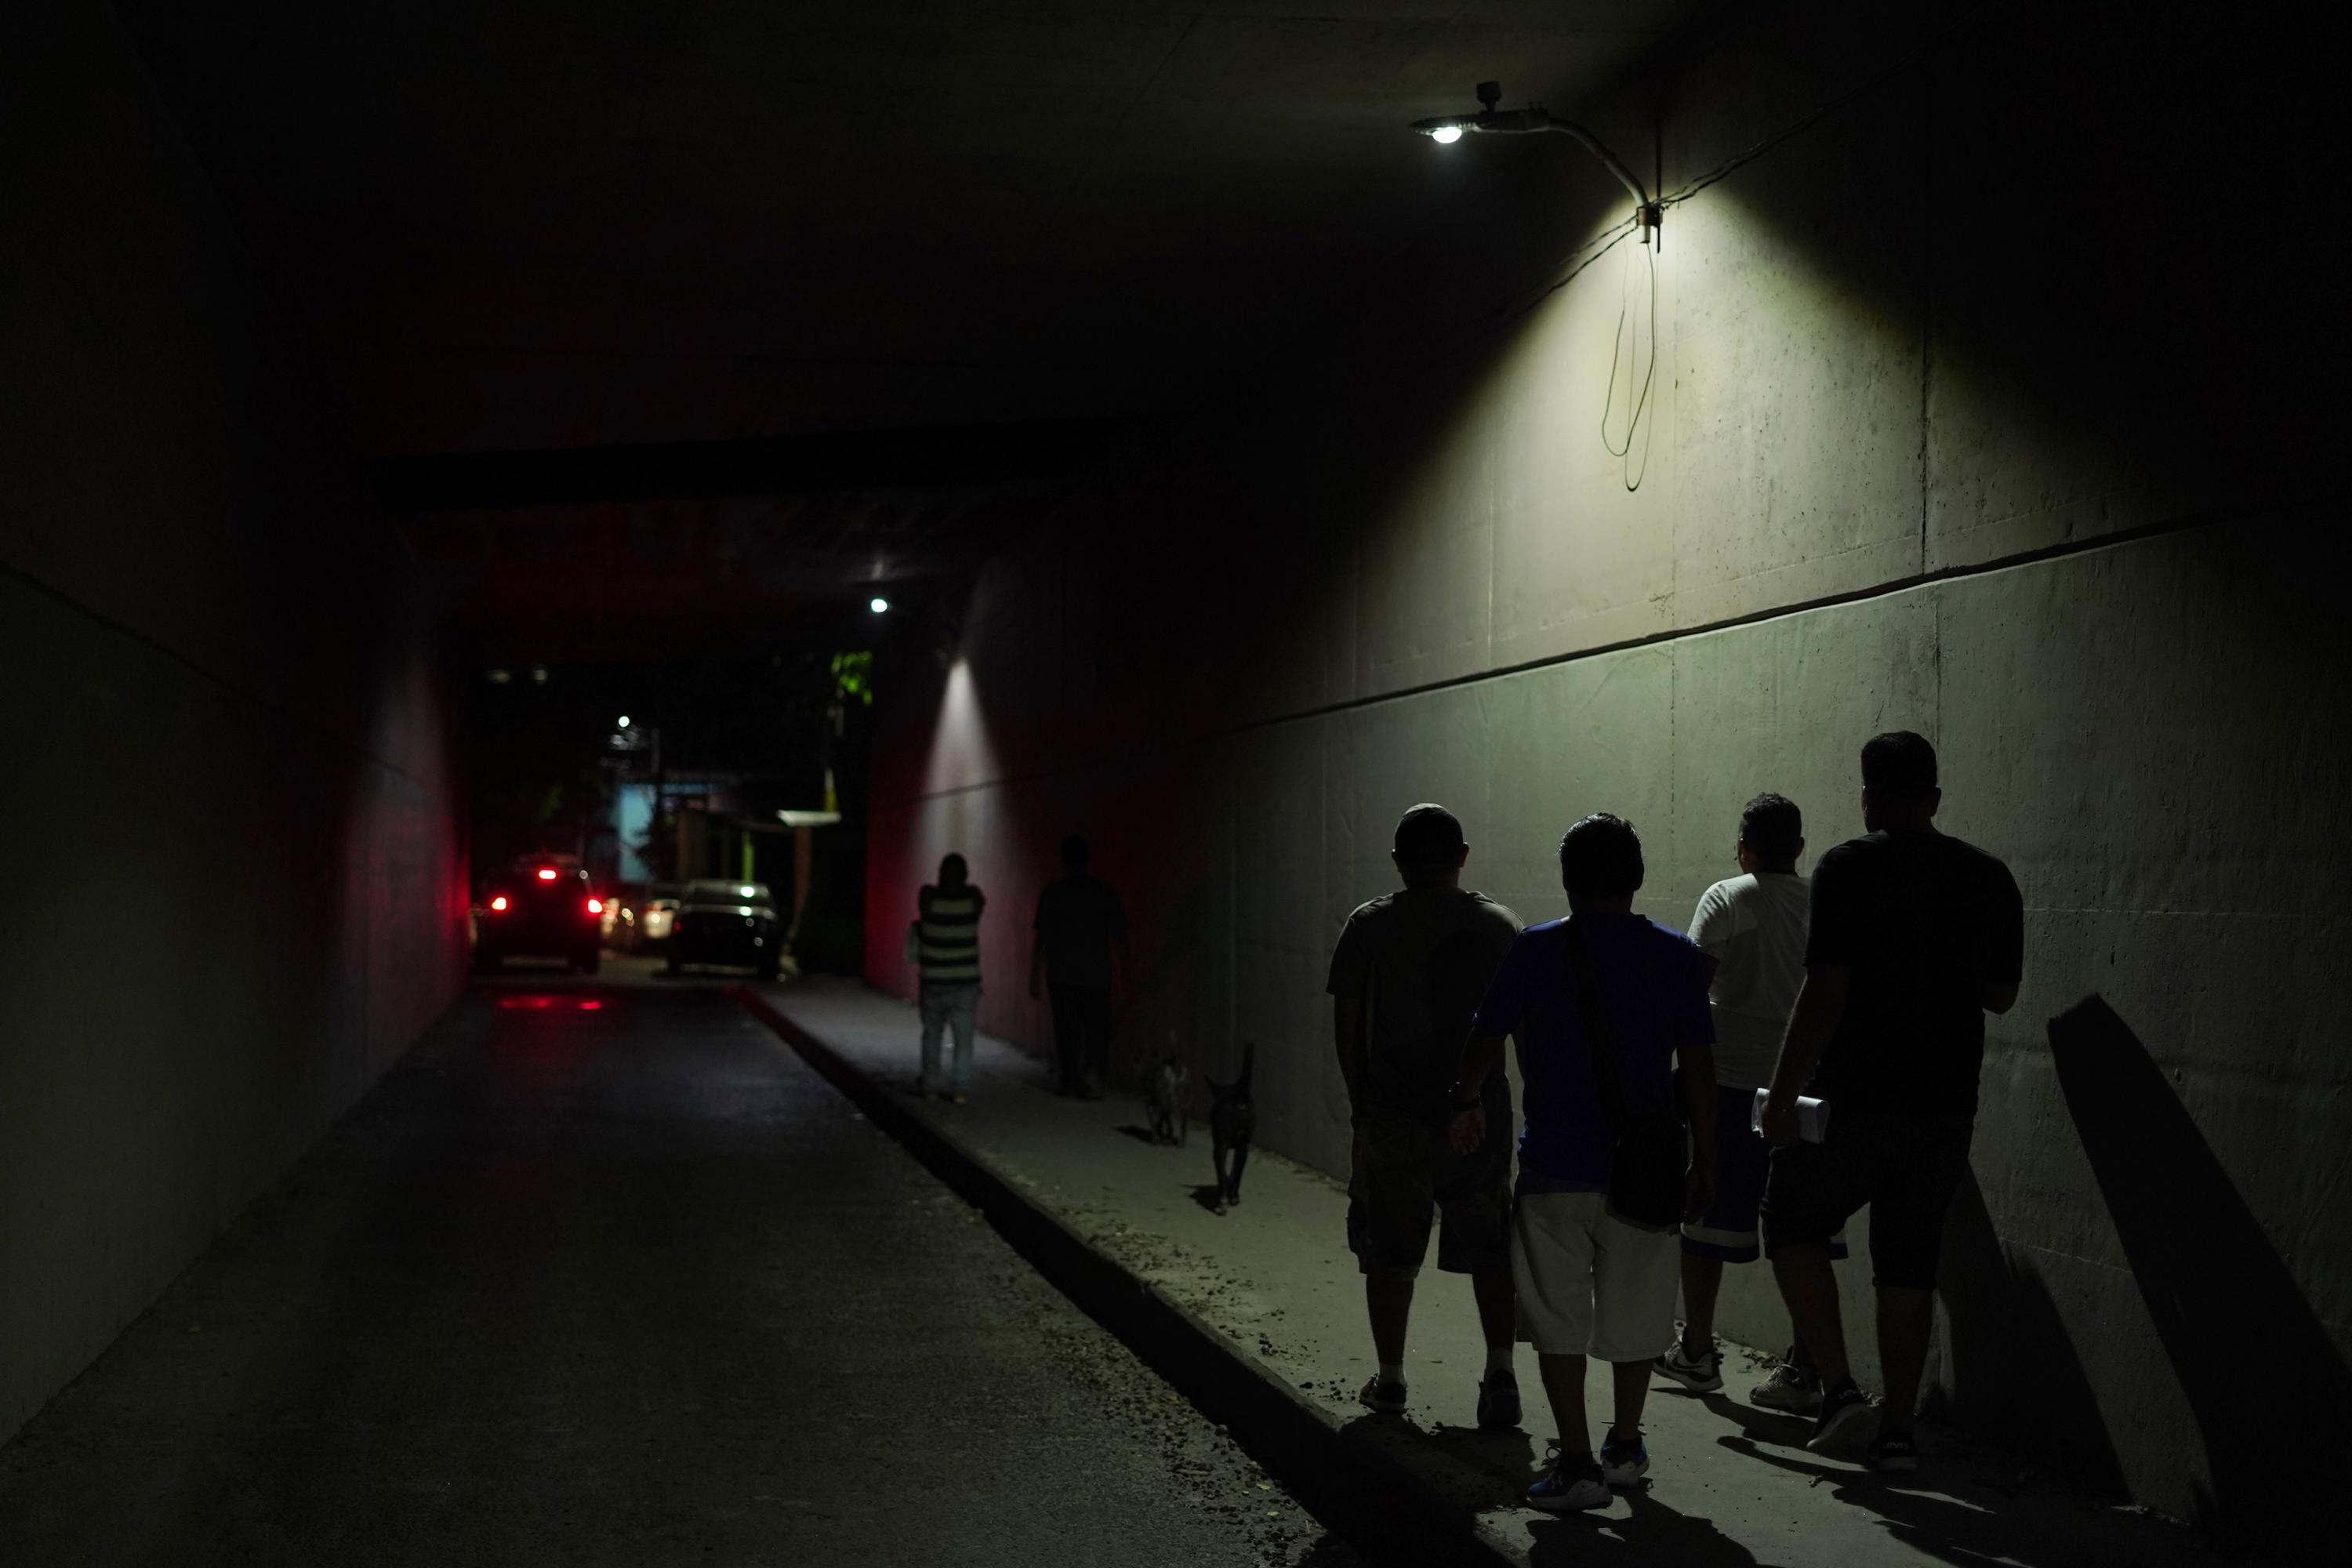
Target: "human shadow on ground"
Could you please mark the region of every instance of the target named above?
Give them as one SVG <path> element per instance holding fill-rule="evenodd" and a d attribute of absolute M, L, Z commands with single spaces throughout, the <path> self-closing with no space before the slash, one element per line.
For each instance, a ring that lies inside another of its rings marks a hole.
<path fill-rule="evenodd" d="M 1515 1428 L 1494 1432 L 1454 1424 L 1438 1424 L 1428 1430 L 1427 1444 L 1467 1470 L 1494 1479 L 1476 1505 L 1480 1510 L 1517 1504 L 1534 1475 L 1536 1443 L 1525 1431 Z"/>
<path fill-rule="evenodd" d="M 1656 1500 L 1645 1486 L 1618 1493 L 1626 1508 L 1548 1517 L 1528 1524 L 1529 1563 L 1538 1568 L 1612 1561 L 1672 1564 L 1676 1568 L 1748 1568 L 1760 1561 L 1746 1547 L 1721 1532 L 1707 1518 L 1681 1512 Z"/>
<path fill-rule="evenodd" d="M 1221 1206 L 1223 1194 L 1221 1186 L 1213 1183 L 1190 1186 L 1189 1194 L 1192 1201 L 1204 1209 L 1222 1215 L 1229 1211 Z"/>
<path fill-rule="evenodd" d="M 1775 1453 L 1747 1437 L 1727 1435 L 1717 1441 L 1731 1451 L 1828 1487 L 1834 1500 L 1874 1513 L 1892 1538 L 1921 1553 L 1965 1568 L 1991 1568 L 1995 1564 L 2023 1564 L 2027 1568 L 2079 1568 L 2084 1543 L 2078 1539 L 2055 1540 L 1996 1506 L 1998 1500 L 1969 1501 L 1921 1489 L 1929 1485 L 1950 1485 L 1948 1476 L 1892 1478 L 1815 1459 L 1801 1449 Z"/>
<path fill-rule="evenodd" d="M 1973 1170 L 1964 1173 L 1948 1215 L 1937 1279 L 1949 1357 L 1946 1375 L 1928 1389 L 1920 1413 L 1967 1426 L 2087 1486 L 2118 1495 L 2126 1489 L 2125 1477 L 2092 1383 L 2047 1284 L 2030 1262 L 2022 1262 L 2001 1243 Z"/>
<path fill-rule="evenodd" d="M 1134 1124 L 1122 1124 L 1114 1129 L 1117 1132 L 1149 1145 L 1155 1145 L 1159 1142 L 1150 1127 Z"/>
<path fill-rule="evenodd" d="M 1800 1447 L 1811 1429 L 1811 1418 L 1770 1411 L 1737 1400 L 1719 1391 L 1702 1394 L 1677 1387 L 1658 1386 L 1653 1388 L 1652 1399 L 1682 1400 L 1702 1404 L 1709 1412 L 1738 1427 L 1742 1436 L 1754 1441 Z"/>
<path fill-rule="evenodd" d="M 2345 1416 L 2352 1407 L 2352 1375 L 2332 1338 L 2172 1087 L 2133 1030 L 2102 998 L 2093 995 L 2050 1023 L 2048 1033 L 2058 1079 L 2148 1315 L 2199 1428 L 2211 1482 L 2203 1512 L 2295 1561 L 2336 1560 L 2343 1549 L 2342 1489 L 2352 1458 Z M 2277 1375 L 2256 1375 L 2247 1363 L 2251 1346 Z"/>
<path fill-rule="evenodd" d="M 1367 1561 L 1361 1551 L 1339 1533 L 1328 1531 L 1317 1538 L 1305 1552 L 1296 1560 L 1293 1568 L 1360 1568 Z"/>
<path fill-rule="evenodd" d="M 1521 1432 L 1486 1433 L 1454 1426 L 1423 1426 L 1406 1415 L 1364 1412 L 1342 1422 L 1341 1429 L 1348 1436 L 1394 1456 L 1402 1464 L 1433 1480 L 1449 1503 L 1467 1517 L 1496 1508 L 1517 1505 L 1531 1476 L 1528 1437 Z"/>

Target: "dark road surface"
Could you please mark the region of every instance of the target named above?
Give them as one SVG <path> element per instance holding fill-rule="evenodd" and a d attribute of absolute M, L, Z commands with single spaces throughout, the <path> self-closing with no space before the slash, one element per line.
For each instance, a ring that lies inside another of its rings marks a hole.
<path fill-rule="evenodd" d="M 14 1568 L 126 1563 L 369 1564 L 1352 1563 L 1357 1559 L 1125 1350 L 1046 1286 L 971 1212 L 713 988 L 512 978 L 485 987 L 0 1454 L 0 1563 Z"/>

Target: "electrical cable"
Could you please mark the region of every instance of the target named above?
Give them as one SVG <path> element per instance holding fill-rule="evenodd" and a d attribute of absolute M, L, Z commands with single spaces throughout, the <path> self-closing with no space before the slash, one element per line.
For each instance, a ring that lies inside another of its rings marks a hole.
<path fill-rule="evenodd" d="M 1895 60 L 1869 79 L 1775 131 L 1675 190 L 1655 198 L 1659 209 L 1681 205 L 1833 114 L 1874 93 L 1892 79 L 1918 67 L 1944 42 L 1985 19 L 1982 12 L 1959 16 L 1917 48 Z M 1573 262 L 1567 271 L 1544 283 L 1506 297 L 1490 314 L 1464 327 L 1455 347 L 1462 350 L 1521 319 L 1581 275 L 1641 226 L 1638 216 L 1622 221 L 1554 261 L 1554 268 Z M 1621 289 L 1621 313 L 1601 422 L 1603 444 L 1612 456 L 1628 462 L 1654 376 L 1656 348 L 1656 250 L 1648 250 L 1650 352 L 1641 390 L 1633 407 L 1622 448 L 1609 439 L 1607 421 L 1623 352 L 1622 341 L 1627 310 Z M 1626 489 L 1635 491 L 1645 476 L 1647 446 L 1643 447 L 1643 473 L 1625 469 Z"/>
<path fill-rule="evenodd" d="M 1656 275 L 1654 246 L 1645 246 L 1648 304 L 1649 351 L 1641 387 L 1630 413 L 1622 447 L 1612 441 L 1607 428 L 1623 350 L 1627 318 L 1630 312 L 1631 289 L 1621 279 L 1621 313 L 1612 340 L 1612 361 L 1601 418 L 1601 432 L 1605 448 L 1620 460 L 1629 458 L 1654 381 L 1656 361 Z M 1637 489 L 1641 479 L 1627 468 L 1625 482 L 1628 492 Z M 1633 260 L 1628 257 L 1626 269 L 1629 275 Z"/>

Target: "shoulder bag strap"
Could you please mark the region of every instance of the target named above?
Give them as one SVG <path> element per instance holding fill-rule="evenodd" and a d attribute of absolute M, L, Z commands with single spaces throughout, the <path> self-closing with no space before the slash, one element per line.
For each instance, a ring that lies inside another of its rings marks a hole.
<path fill-rule="evenodd" d="M 1596 1085 L 1603 1110 L 1613 1128 L 1622 1131 L 1630 1119 L 1613 1043 L 1599 997 L 1593 968 L 1581 921 L 1573 916 L 1562 925 L 1572 984 L 1580 1015 Z"/>

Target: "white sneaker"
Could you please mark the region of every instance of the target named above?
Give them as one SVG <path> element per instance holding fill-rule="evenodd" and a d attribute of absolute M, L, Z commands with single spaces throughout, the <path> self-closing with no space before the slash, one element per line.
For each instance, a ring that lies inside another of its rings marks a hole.
<path fill-rule="evenodd" d="M 1707 1393 L 1717 1391 L 1724 1386 L 1721 1372 L 1722 1352 L 1711 1344 L 1696 1357 L 1685 1356 L 1681 1341 L 1677 1340 L 1669 1351 L 1654 1359 L 1654 1367 L 1655 1372 L 1696 1392 Z"/>
<path fill-rule="evenodd" d="M 1748 1402 L 1761 1408 L 1800 1415 L 1812 1415 L 1819 1412 L 1822 1394 L 1817 1379 L 1783 1360 L 1751 1392 Z"/>

